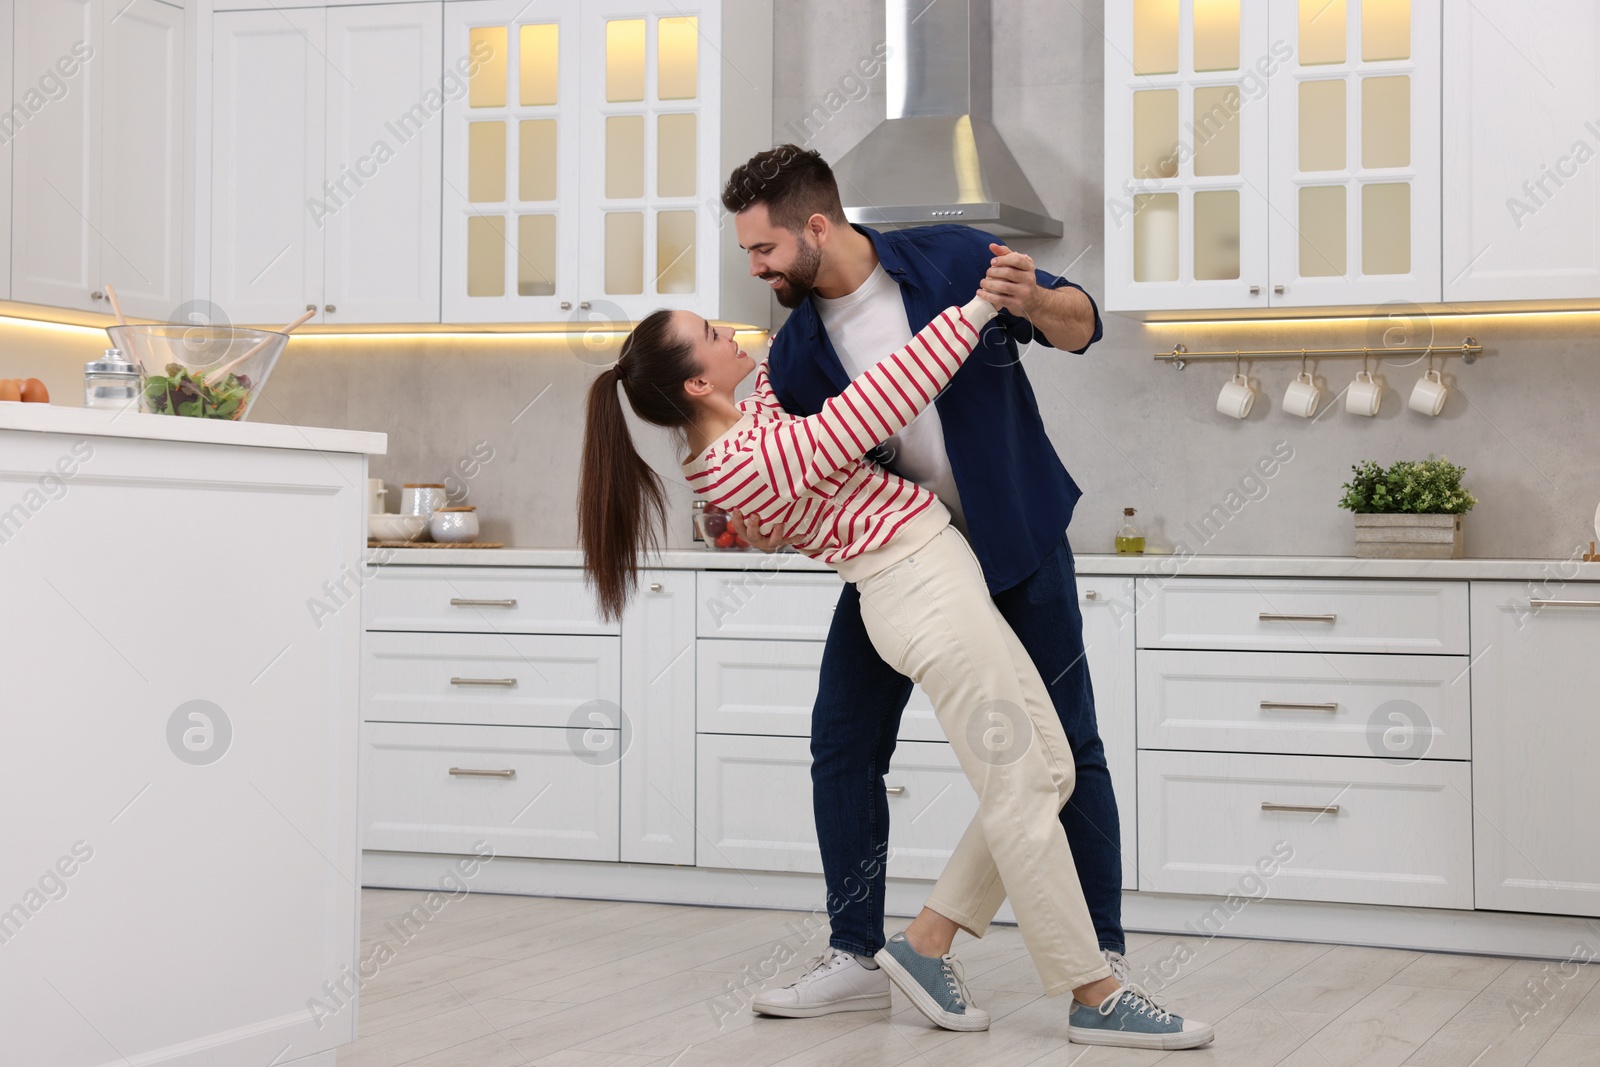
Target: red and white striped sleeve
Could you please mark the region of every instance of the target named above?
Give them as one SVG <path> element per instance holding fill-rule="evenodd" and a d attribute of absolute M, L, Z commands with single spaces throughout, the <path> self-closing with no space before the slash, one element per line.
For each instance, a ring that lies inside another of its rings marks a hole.
<path fill-rule="evenodd" d="M 763 428 L 759 436 L 758 457 L 771 490 L 780 500 L 793 501 L 816 489 L 826 479 L 906 427 L 939 394 L 970 355 L 983 328 L 996 310 L 986 302 L 976 298 L 963 308 L 952 307 L 939 314 L 905 346 L 858 376 L 840 395 L 827 401 L 816 415 Z M 758 395 L 765 380 L 765 367 L 757 383 Z"/>

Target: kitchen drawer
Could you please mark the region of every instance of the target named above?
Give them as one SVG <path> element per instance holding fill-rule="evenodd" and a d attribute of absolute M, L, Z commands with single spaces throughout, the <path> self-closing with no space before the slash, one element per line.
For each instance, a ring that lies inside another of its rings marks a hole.
<path fill-rule="evenodd" d="M 826 639 L 835 606 L 844 585 L 834 573 L 774 573 L 765 568 L 746 571 L 699 572 L 698 577 L 697 635 L 705 638 L 755 638 L 822 641 Z"/>
<path fill-rule="evenodd" d="M 366 630 L 401 631 L 555 634 L 618 634 L 619 624 L 602 622 L 579 568 L 423 567 L 390 565 L 377 568 L 377 575 L 362 587 Z"/>
<path fill-rule="evenodd" d="M 425 634 L 370 632 L 363 636 L 362 715 L 365 720 L 463 724 L 467 725 L 569 727 L 572 723 L 581 706 L 592 701 L 607 702 L 600 710 L 616 726 L 621 674 L 619 638 L 501 634 Z"/>
<path fill-rule="evenodd" d="M 488 843 L 495 855 L 586 860 L 618 860 L 619 764 L 596 739 L 606 734 L 614 747 L 617 731 L 398 723 L 367 723 L 363 724 L 362 799 L 362 848 L 372 850 L 468 854 L 480 840 Z"/>
<path fill-rule="evenodd" d="M 1139 648 L 1352 652 L 1469 655 L 1467 582 L 1437 582 L 1270 579 L 1141 579 L 1135 629 Z"/>
<path fill-rule="evenodd" d="M 1471 759 L 1469 658 L 1449 656 L 1404 656 L 1143 650 L 1137 652 L 1137 691 L 1138 743 L 1141 748 L 1461 760 Z"/>
<path fill-rule="evenodd" d="M 738 869 L 822 873 L 813 815 L 809 743 L 805 738 L 711 735 L 698 736 L 697 789 L 698 866 Z M 898 746 L 885 782 L 890 790 L 889 875 L 899 878 L 936 879 L 976 811 L 976 798 L 948 745 L 906 741 Z"/>
<path fill-rule="evenodd" d="M 824 644 L 813 641 L 698 640 L 697 645 L 696 730 L 703 732 L 809 737 Z M 931 701 L 919 687 L 914 687 L 897 732 L 900 739 L 942 742 L 946 740 L 933 711 Z"/>
<path fill-rule="evenodd" d="M 1470 763 L 1426 760 L 1403 765 L 1384 760 L 1332 757 L 1143 751 L 1139 752 L 1139 889 L 1159 892 L 1468 909 L 1474 907 Z M 1209 928 L 1228 919 L 1226 909 L 1199 923 Z M 1264 810 L 1264 803 L 1312 810 Z"/>

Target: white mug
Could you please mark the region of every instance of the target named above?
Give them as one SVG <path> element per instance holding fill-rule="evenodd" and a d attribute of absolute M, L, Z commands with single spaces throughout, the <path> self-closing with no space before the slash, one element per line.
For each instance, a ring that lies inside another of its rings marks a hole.
<path fill-rule="evenodd" d="M 1320 402 L 1320 390 L 1309 371 L 1302 371 L 1289 385 L 1284 396 L 1283 407 L 1286 412 L 1300 417 L 1309 418 L 1315 415 Z"/>
<path fill-rule="evenodd" d="M 1416 383 L 1409 400 L 1409 407 L 1413 410 L 1428 416 L 1437 416 L 1442 410 L 1448 395 L 1448 388 L 1442 381 L 1441 373 L 1435 369 L 1431 369 Z"/>
<path fill-rule="evenodd" d="M 1382 385 L 1376 381 L 1370 371 L 1364 369 L 1358 372 L 1356 379 L 1350 386 L 1346 395 L 1346 407 L 1348 412 L 1365 417 L 1376 416 L 1381 405 Z"/>
<path fill-rule="evenodd" d="M 1244 374 L 1236 373 L 1222 388 L 1217 401 L 1217 411 L 1235 419 L 1245 419 L 1253 406 L 1255 393 Z"/>

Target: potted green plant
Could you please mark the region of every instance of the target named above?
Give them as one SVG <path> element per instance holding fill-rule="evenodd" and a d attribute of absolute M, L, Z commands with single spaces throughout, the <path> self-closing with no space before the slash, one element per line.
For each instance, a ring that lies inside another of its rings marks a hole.
<path fill-rule="evenodd" d="M 1356 556 L 1382 558 L 1460 558 L 1463 554 L 1463 515 L 1477 503 L 1476 498 L 1460 484 L 1465 469 L 1450 463 L 1445 456 L 1421 461 L 1398 461 L 1386 468 L 1371 460 L 1352 467 L 1354 478 L 1343 485 L 1344 493 L 1339 505 L 1355 514 Z"/>

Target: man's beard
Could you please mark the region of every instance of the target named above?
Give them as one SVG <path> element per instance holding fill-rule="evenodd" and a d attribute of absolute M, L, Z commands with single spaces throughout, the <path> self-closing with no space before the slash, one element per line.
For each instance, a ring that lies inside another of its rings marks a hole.
<path fill-rule="evenodd" d="M 784 272 L 773 272 L 763 276 L 766 281 L 775 276 L 783 278 L 784 285 L 773 290 L 781 306 L 792 310 L 806 301 L 814 290 L 815 280 L 820 269 L 821 255 L 820 249 L 810 244 L 802 238 L 798 242 L 796 258 L 790 269 Z"/>

